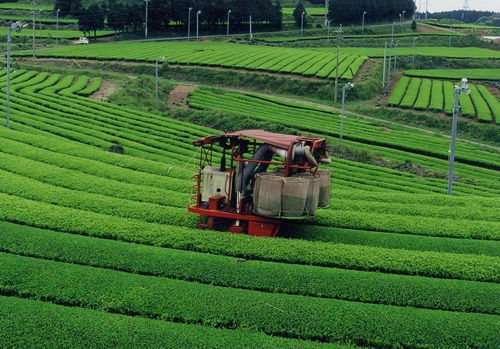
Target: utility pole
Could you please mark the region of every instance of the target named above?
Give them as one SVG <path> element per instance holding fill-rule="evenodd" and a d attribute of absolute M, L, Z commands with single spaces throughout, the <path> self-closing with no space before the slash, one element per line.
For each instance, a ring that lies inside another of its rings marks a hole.
<path fill-rule="evenodd" d="M 6 127 L 9 128 L 10 126 L 10 67 L 11 35 L 12 31 L 20 32 L 23 27 L 19 21 L 18 21 L 8 26 L 7 45 L 7 75 L 6 98 Z"/>
<path fill-rule="evenodd" d="M 191 19 L 191 15 L 192 7 L 189 7 L 188 18 L 188 41 L 190 41 L 190 29 L 191 25 L 190 23 Z"/>
<path fill-rule="evenodd" d="M 393 35 L 394 37 L 394 32 L 395 22 L 393 22 L 392 27 L 392 32 L 390 45 L 388 67 L 387 88 L 388 87 L 389 89 L 390 85 L 391 68 L 392 60 L 392 50 L 394 42 Z"/>
<path fill-rule="evenodd" d="M 329 1 L 327 0 L 325 0 L 325 26 L 329 25 L 328 24 L 328 14 L 329 10 L 328 9 L 329 5 Z"/>
<path fill-rule="evenodd" d="M 33 0 L 32 3 L 33 8 L 32 11 L 32 26 L 33 34 L 32 41 L 33 59 L 35 62 L 36 58 L 36 51 L 35 36 L 36 28 L 35 19 L 35 15 L 36 7 L 38 4 Z"/>
<path fill-rule="evenodd" d="M 386 70 L 386 63 L 387 45 L 387 41 L 385 42 L 384 53 L 384 62 L 383 69 L 382 86 L 382 90 L 386 89 L 385 88 Z"/>
<path fill-rule="evenodd" d="M 362 36 L 364 33 L 365 17 L 365 16 L 367 13 L 368 12 L 364 11 L 362 17 Z"/>
<path fill-rule="evenodd" d="M 459 97 L 461 93 L 471 94 L 468 88 L 467 79 L 463 78 L 460 86 L 455 86 L 454 103 L 453 117 L 452 126 L 452 132 L 450 150 L 449 178 L 448 179 L 448 195 L 452 195 L 452 187 L 454 179 L 454 166 L 455 150 L 457 130 L 458 114 L 460 109 L 459 102 Z"/>
<path fill-rule="evenodd" d="M 341 23 L 339 29 L 335 31 L 337 34 L 337 48 L 336 67 L 335 87 L 334 96 L 334 103 L 337 103 L 338 95 L 338 75 L 339 65 L 340 47 L 341 33 L 343 33 L 342 27 Z"/>
<path fill-rule="evenodd" d="M 148 32 L 148 14 L 149 0 L 144 0 L 146 4 L 145 13 L 145 37 L 147 40 Z"/>
<path fill-rule="evenodd" d="M 354 87 L 354 84 L 350 82 L 347 82 L 343 87 L 342 101 L 341 116 L 340 136 L 340 141 L 342 144 L 343 131 L 344 125 L 344 121 L 345 103 L 346 91 Z"/>

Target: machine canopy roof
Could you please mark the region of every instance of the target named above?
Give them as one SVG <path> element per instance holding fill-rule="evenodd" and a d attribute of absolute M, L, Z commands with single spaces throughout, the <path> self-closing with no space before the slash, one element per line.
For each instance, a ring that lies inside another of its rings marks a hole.
<path fill-rule="evenodd" d="M 287 149 L 294 143 L 302 141 L 310 141 L 314 142 L 324 140 L 320 138 L 314 138 L 302 136 L 281 134 L 269 132 L 261 130 L 243 130 L 230 133 L 218 135 L 209 136 L 193 141 L 194 145 L 199 146 L 216 142 L 227 139 L 235 139 L 239 138 L 243 139 L 247 138 L 251 138 L 279 148 Z"/>

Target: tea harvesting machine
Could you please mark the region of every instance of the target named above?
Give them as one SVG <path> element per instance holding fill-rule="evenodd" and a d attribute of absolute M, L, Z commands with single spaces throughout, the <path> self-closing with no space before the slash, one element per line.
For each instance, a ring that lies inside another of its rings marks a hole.
<path fill-rule="evenodd" d="M 188 211 L 199 214 L 199 227 L 213 229 L 215 221 L 219 219 L 231 220 L 229 231 L 236 233 L 246 233 L 256 236 L 276 236 L 284 219 L 292 220 L 315 215 L 317 208 L 328 206 L 330 194 L 330 170 L 319 169 L 321 164 L 331 163 L 326 147 L 326 139 L 274 133 L 261 130 L 243 130 L 235 132 L 209 136 L 194 140 L 193 145 L 200 147 L 199 170 L 193 177 L 195 181 L 193 188 L 195 193 L 190 197 L 196 202 L 188 207 Z"/>

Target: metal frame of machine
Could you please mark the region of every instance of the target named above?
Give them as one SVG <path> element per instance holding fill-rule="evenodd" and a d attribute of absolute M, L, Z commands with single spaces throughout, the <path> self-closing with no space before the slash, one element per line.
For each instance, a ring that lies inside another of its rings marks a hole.
<path fill-rule="evenodd" d="M 205 137 L 194 141 L 193 144 L 200 147 L 200 159 L 198 173 L 192 177 L 197 181 L 193 187 L 196 192 L 191 198 L 195 200 L 195 204 L 188 207 L 189 211 L 200 215 L 199 226 L 213 230 L 215 218 L 232 219 L 232 225 L 229 230 L 236 233 L 246 232 L 250 235 L 259 236 L 276 236 L 280 228 L 282 221 L 281 217 L 268 217 L 257 214 L 253 211 L 253 183 L 256 175 L 266 171 L 271 164 L 281 167 L 284 171 L 284 177 L 292 176 L 298 172 L 307 172 L 315 173 L 320 163 L 329 163 L 330 159 L 327 152 L 325 139 L 274 133 L 260 130 L 244 130 L 235 132 Z M 214 152 L 222 153 L 219 166 L 213 166 Z M 230 156 L 230 164 L 226 167 L 226 156 Z M 202 218 L 206 216 L 206 224 Z"/>

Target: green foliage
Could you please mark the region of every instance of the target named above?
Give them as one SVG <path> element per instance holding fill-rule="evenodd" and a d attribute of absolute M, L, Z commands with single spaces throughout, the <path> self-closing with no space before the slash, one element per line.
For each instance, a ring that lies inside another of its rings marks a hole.
<path fill-rule="evenodd" d="M 459 313 L 442 311 L 438 313 L 423 309 L 395 307 L 375 304 L 370 305 L 327 299 L 283 295 L 207 285 L 161 278 L 155 278 L 69 264 L 37 260 L 31 258 L 0 254 L 4 267 L 0 271 L 3 281 L 2 290 L 14 295 L 29 289 L 23 296 L 38 299 L 50 299 L 56 303 L 97 309 L 127 315 L 138 315 L 170 321 L 174 319 L 178 322 L 204 325 L 210 327 L 246 330 L 251 329 L 271 335 L 278 335 L 309 340 L 321 338 L 326 342 L 349 343 L 357 340 L 372 345 L 397 344 L 402 346 L 425 345 L 436 347 L 445 344 L 452 345 L 458 336 L 472 347 L 488 348 L 499 344 L 494 334 L 499 323 L 498 317 L 492 315 Z M 435 331 L 444 322 L 448 327 L 438 335 Z M 204 307 L 192 307 L 193 299 Z M 474 325 L 463 328 L 463 321 Z M 357 323 L 363 323 L 364 327 L 356 327 Z M 91 287 L 95 292 L 89 293 Z"/>
<path fill-rule="evenodd" d="M 253 118 L 265 121 L 270 119 L 277 120 L 282 124 L 289 127 L 296 127 L 303 131 L 315 134 L 338 136 L 339 124 L 340 119 L 332 117 L 332 111 L 324 108 L 320 109 L 303 105 L 288 103 L 267 97 L 248 94 L 225 93 L 222 100 L 219 95 L 206 90 L 197 90 L 190 95 L 189 104 L 193 108 L 217 111 L 222 111 L 252 116 Z M 429 135 L 419 134 L 399 135 L 397 131 L 381 135 L 379 126 L 362 120 L 345 119 L 345 127 L 349 132 L 346 139 L 367 144 L 388 146 L 398 149 L 405 148 L 401 141 L 402 136 L 406 142 L 413 138 L 411 152 L 419 152 L 423 154 L 446 158 L 447 154 L 439 155 L 436 151 L 435 144 L 439 141 Z M 472 152 L 467 155 L 468 151 L 464 147 L 461 158 L 466 158 L 477 164 L 481 157 L 477 152 Z M 488 167 L 497 163 L 487 155 L 488 161 L 484 165 Z M 448 151 L 448 140 L 442 139 L 442 149 Z M 431 137 L 433 141 L 425 142 L 426 137 Z"/>
<path fill-rule="evenodd" d="M 335 60 L 336 55 L 331 52 L 318 53 L 317 51 L 300 50 L 288 48 L 215 42 L 198 43 L 194 45 L 188 42 L 145 42 L 141 44 L 132 43 L 89 45 L 84 48 L 79 46 L 61 47 L 40 52 L 39 57 L 54 57 L 81 58 L 92 57 L 99 60 L 116 60 L 153 61 L 160 55 L 165 57 L 165 63 L 172 64 L 193 64 L 216 67 L 235 68 L 250 70 L 264 70 L 261 65 L 266 65 L 266 71 L 273 72 L 287 71 L 301 76 L 307 69 L 309 75 L 320 77 L 333 77 L 336 65 L 327 65 L 330 69 L 326 70 L 325 66 Z M 346 74 L 345 79 L 354 76 L 361 65 L 359 61 L 351 67 L 347 64 L 339 67 L 339 74 L 341 78 Z M 299 59 L 302 64 L 288 68 L 282 64 L 283 58 L 296 54 L 296 59 L 291 62 L 296 63 Z M 322 62 L 312 69 L 311 57 Z M 365 56 L 361 55 L 361 63 L 366 60 Z M 358 57 L 352 57 L 352 62 Z"/>
<path fill-rule="evenodd" d="M 499 248 L 498 186 L 497 150 L 459 141 L 460 157 L 456 170 L 460 178 L 453 197 L 443 195 L 447 182 L 438 176 L 447 171 L 446 151 L 450 140 L 398 125 L 348 114 L 345 118 L 347 138 L 337 147 L 339 113 L 331 108 L 257 94 L 198 89 L 189 98 L 193 108 L 160 115 L 95 101 L 75 95 L 92 84 L 91 78 L 17 70 L 11 82 L 11 129 L 0 128 L 0 175 L 4 180 L 0 193 L 0 232 L 0 342 L 9 347 L 85 346 L 146 347 L 324 347 L 343 348 L 345 344 L 378 347 L 454 347 L 459 342 L 472 347 L 497 347 Z M 332 206 L 298 225 L 291 222 L 283 226 L 283 238 L 267 239 L 195 229 L 197 220 L 185 211 L 194 172 L 192 140 L 218 131 L 179 120 L 174 117 L 217 126 L 273 128 L 279 132 L 327 136 L 332 150 L 343 158 L 333 158 L 332 173 Z M 278 83 L 301 94 L 316 85 L 287 78 L 270 81 L 252 72 L 242 78 L 196 68 L 175 68 L 164 71 L 165 75 L 184 74 L 211 82 L 231 77 L 232 83 L 253 82 L 262 90 Z M 123 148 L 124 155 L 108 152 L 112 144 Z M 152 78 L 136 79 L 151 91 Z M 324 84 L 323 94 L 331 93 L 332 84 Z M 0 71 L 0 84 L 5 82 L 5 71 Z M 153 69 L 142 63 L 150 77 Z M 380 64 L 371 73 L 379 74 Z M 140 83 L 130 89 L 140 91 Z"/>
<path fill-rule="evenodd" d="M 500 292 L 499 286 L 495 284 L 483 284 L 459 280 L 431 279 L 420 277 L 389 274 L 380 274 L 331 268 L 319 268 L 310 266 L 258 261 L 243 261 L 237 258 L 124 243 L 110 240 L 98 241 L 92 238 L 49 231 L 0 222 L 5 231 L 0 237 L 2 251 L 50 260 L 56 258 L 60 262 L 91 266 L 145 275 L 158 276 L 220 286 L 253 290 L 384 304 L 425 308 L 498 314 L 497 298 L 491 296 Z M 451 300 L 449 294 L 452 290 L 456 296 Z M 311 231 L 311 239 L 315 235 Z"/>
<path fill-rule="evenodd" d="M 389 97 L 388 101 L 387 99 L 387 104 L 391 106 L 398 106 L 401 101 L 401 100 L 406 93 L 406 89 L 408 88 L 408 84 L 410 83 L 410 79 L 408 77 L 404 76 L 398 81 L 398 82 L 396 86 Z"/>
<path fill-rule="evenodd" d="M 280 239 L 254 239 L 244 236 L 231 237 L 226 234 L 211 234 L 208 241 L 206 233 L 185 227 L 150 223 L 128 218 L 122 218 L 81 210 L 66 208 L 7 195 L 0 193 L 0 203 L 5 206 L 8 202 L 11 211 L 2 213 L 0 220 L 8 221 L 43 228 L 138 243 L 226 255 L 230 256 L 300 264 L 304 264 L 370 271 L 375 270 L 392 273 L 452 278 L 476 281 L 498 282 L 498 270 L 500 261 L 495 257 L 472 255 L 460 255 L 417 251 L 389 250 L 381 248 L 313 243 L 305 241 L 288 241 Z M 337 226 L 350 226 L 356 230 L 364 225 L 373 230 L 384 224 L 373 215 L 346 211 L 344 215 L 337 212 L 338 217 L 329 217 L 325 215 L 320 218 L 323 224 L 333 223 Z M 390 228 L 397 231 L 413 229 L 417 232 L 437 223 L 438 219 L 421 219 L 417 222 L 394 215 L 385 215 L 384 219 L 389 220 Z M 469 232 L 470 228 L 456 223 L 448 233 L 435 227 L 433 232 L 439 232 L 440 236 L 454 236 L 463 238 L 480 237 L 480 232 Z M 483 222 L 479 228 L 483 231 L 490 229 L 490 235 L 498 240 L 498 224 Z M 397 226 L 403 222 L 402 228 Z M 426 224 L 419 228 L 420 223 Z"/>
<path fill-rule="evenodd" d="M 32 348 L 61 347 L 110 347 L 121 348 L 182 347 L 186 348 L 200 346 L 207 348 L 217 348 L 221 346 L 233 348 L 248 348 L 257 347 L 318 348 L 349 349 L 343 346 L 268 336 L 264 334 L 241 330 L 216 329 L 203 326 L 182 324 L 133 316 L 126 316 L 76 307 L 68 307 L 41 301 L 1 296 L 0 301 L 0 323 L 2 330 L 0 334 L 0 340 L 4 345 L 14 347 L 28 346 Z"/>
<path fill-rule="evenodd" d="M 465 77 L 472 80 L 500 80 L 500 73 L 498 69 L 425 69 L 419 69 L 417 70 L 408 70 L 404 71 L 404 75 L 415 77 L 424 77 L 446 79 L 450 79 L 459 80 Z"/>
<path fill-rule="evenodd" d="M 422 79 L 422 84 L 421 82 L 420 88 L 418 92 L 418 96 L 413 106 L 414 109 L 425 110 L 428 108 L 430 101 L 431 95 L 432 81 L 429 79 Z"/>
<path fill-rule="evenodd" d="M 442 82 L 435 80 L 415 78 L 411 78 L 404 76 L 393 91 L 387 103 L 391 106 L 398 106 L 404 108 L 413 108 L 419 110 L 424 110 L 443 111 L 449 114 L 453 114 L 454 96 L 454 84 L 448 81 Z M 466 117 L 480 121 L 491 123 L 493 116 L 500 105 L 483 85 L 479 93 L 477 85 L 469 84 L 471 94 L 460 94 L 460 102 L 461 114 Z M 427 73 L 417 74 L 410 72 L 406 75 L 412 75 L 423 76 L 434 75 L 434 73 Z M 455 71 L 450 74 L 456 76 Z"/>
<path fill-rule="evenodd" d="M 482 85 L 478 85 L 477 88 L 478 91 L 486 102 L 492 114 L 497 122 L 500 120 L 500 104 L 498 100 L 494 97 L 491 94 L 487 89 L 486 87 Z"/>
<path fill-rule="evenodd" d="M 401 15 L 403 11 L 406 18 L 411 18 L 415 11 L 415 6 L 412 0 L 404 0 L 397 2 L 382 0 L 384 1 L 358 0 L 360 1 L 346 2 L 342 2 L 338 3 L 334 2 L 330 2 L 328 7 L 329 13 L 329 17 L 335 20 L 336 23 L 341 23 L 345 24 L 350 23 L 358 23 L 363 12 L 363 11 L 367 11 L 367 15 L 366 19 L 368 22 L 375 21 L 373 22 L 392 21 L 399 14 Z"/>
<path fill-rule="evenodd" d="M 306 10 L 301 0 L 299 0 L 299 1 L 293 11 L 293 17 L 297 27 L 302 28 L 302 24 L 305 28 L 307 25 L 307 21 Z"/>
<path fill-rule="evenodd" d="M 79 94 L 78 95 L 87 97 L 89 96 L 98 90 L 101 86 L 102 82 L 102 78 L 100 77 L 94 77 L 90 83 L 84 88 L 73 93 Z"/>

